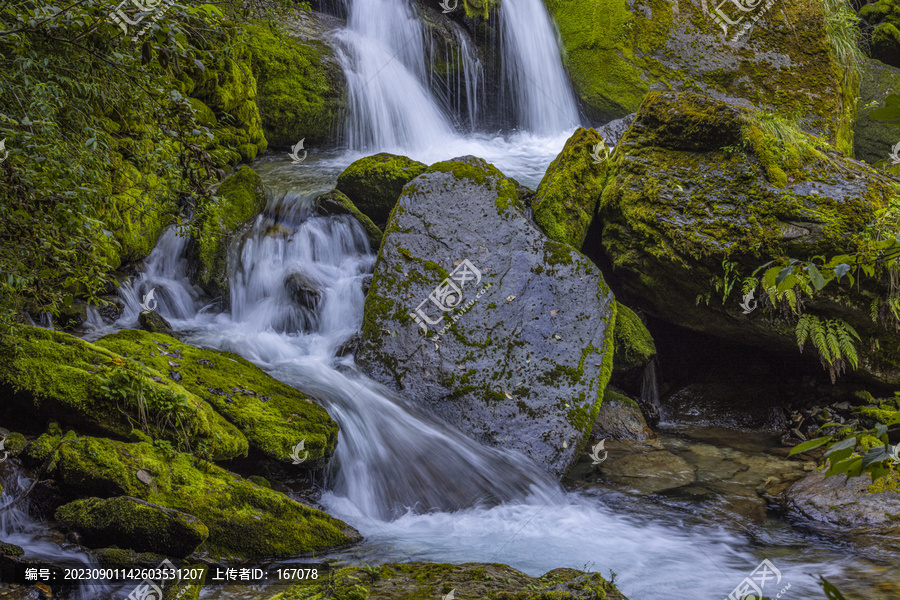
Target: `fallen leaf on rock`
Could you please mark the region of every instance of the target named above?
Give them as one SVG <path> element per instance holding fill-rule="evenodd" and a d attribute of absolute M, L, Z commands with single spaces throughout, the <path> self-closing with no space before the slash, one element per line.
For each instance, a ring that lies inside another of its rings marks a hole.
<path fill-rule="evenodd" d="M 550 311 L 551 316 L 555 316 L 557 315 L 559 311 L 558 309 L 555 309 Z"/>
<path fill-rule="evenodd" d="M 506 302 L 508 303 L 514 300 L 516 297 L 515 295 L 511 295 L 506 298 Z"/>
<path fill-rule="evenodd" d="M 143 483 L 147 485 L 152 484 L 153 480 L 152 474 L 146 469 L 141 469 L 136 472 L 137 479 Z"/>
<path fill-rule="evenodd" d="M 181 365 L 182 364 L 172 361 L 167 361 L 169 366 L 172 367 L 180 367 Z"/>
<path fill-rule="evenodd" d="M 510 399 L 513 399 L 513 397 L 511 393 L 507 390 L 504 390 L 505 395 Z"/>

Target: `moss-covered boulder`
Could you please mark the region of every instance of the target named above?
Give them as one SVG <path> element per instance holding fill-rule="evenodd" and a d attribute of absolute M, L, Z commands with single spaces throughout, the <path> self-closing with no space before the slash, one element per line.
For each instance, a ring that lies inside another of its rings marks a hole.
<path fill-rule="evenodd" d="M 603 151 L 605 142 L 600 134 L 593 129 L 579 128 L 567 141 L 563 149 L 550 165 L 539 185 L 532 203 L 533 215 L 536 222 L 551 239 L 568 244 L 577 249 L 581 248 L 595 213 L 606 179 L 606 155 Z"/>
<path fill-rule="evenodd" d="M 54 517 L 64 528 L 76 531 L 81 535 L 82 542 L 89 547 L 116 546 L 141 552 L 150 552 L 177 557 L 186 557 L 209 537 L 208 528 L 194 516 L 127 496 L 121 496 L 109 499 L 87 498 L 66 504 L 57 509 Z"/>
<path fill-rule="evenodd" d="M 657 0 L 612 0 L 599 4 L 593 0 L 547 0 L 546 4 L 560 31 L 564 60 L 575 90 L 591 117 L 607 121 L 636 111 L 646 93 L 653 90 L 700 91 L 714 97 L 773 111 L 786 116 L 800 114 L 803 129 L 822 136 L 845 152 L 850 152 L 858 82 L 837 54 L 842 42 L 832 40 L 837 29 L 829 26 L 828 21 L 854 27 L 852 20 L 830 17 L 828 5 L 808 0 L 786 0 L 765 11 L 761 2 L 753 12 L 729 11 L 730 3 L 722 8 L 731 19 L 741 21 L 725 33 L 710 14 L 720 5 L 703 2 L 665 2 Z M 735 42 L 738 30 L 753 23 L 752 30 Z"/>
<path fill-rule="evenodd" d="M 307 457 L 301 468 L 321 467 L 336 450 L 338 427 L 325 410 L 308 396 L 273 378 L 245 359 L 233 353 L 199 349 L 167 336 L 136 330 L 124 330 L 96 340 L 96 346 L 141 362 L 155 372 L 168 374 L 167 378 L 178 377 L 181 388 L 198 400 L 213 407 L 244 435 L 252 448 L 275 460 L 292 464 L 292 449 L 302 441 Z"/>
<path fill-rule="evenodd" d="M 598 440 L 609 439 L 631 439 L 639 441 L 655 438 L 656 435 L 648 425 L 637 402 L 621 392 L 608 387 L 604 394 L 604 399 L 597 418 L 592 427 L 591 437 Z"/>
<path fill-rule="evenodd" d="M 159 333 L 173 337 L 177 337 L 169 322 L 155 311 L 151 310 L 139 312 L 138 321 L 141 328 L 146 331 L 152 333 Z"/>
<path fill-rule="evenodd" d="M 227 275 L 228 261 L 227 252 L 230 242 L 244 227 L 264 209 L 266 202 L 266 195 L 261 178 L 254 170 L 247 166 L 241 166 L 238 170 L 219 185 L 216 195 L 220 200 L 207 206 L 205 214 L 201 217 L 199 234 L 195 241 L 194 247 L 198 264 L 195 276 L 197 283 L 212 295 L 228 297 L 228 282 Z"/>
<path fill-rule="evenodd" d="M 615 340 L 614 373 L 620 373 L 624 374 L 643 369 L 656 355 L 656 347 L 652 336 L 636 313 L 621 303 L 617 303 L 614 339 Z"/>
<path fill-rule="evenodd" d="M 383 228 L 405 185 L 426 170 L 426 165 L 406 157 L 385 153 L 381 153 L 357 160 L 347 167 L 338 177 L 336 189 L 346 195 L 360 211 L 370 218 L 378 227 Z"/>
<path fill-rule="evenodd" d="M 872 34 L 871 45 L 871 53 L 872 57 L 888 65 L 896 67 L 900 67 L 900 30 L 894 25 L 890 23 L 882 23 L 876 26 Z"/>
<path fill-rule="evenodd" d="M 356 358 L 373 378 L 402 391 L 409 400 L 423 405 L 459 429 L 488 444 L 520 451 L 549 471 L 561 476 L 573 461 L 596 416 L 612 367 L 612 328 L 615 312 L 612 295 L 596 265 L 570 246 L 548 239 L 524 214 L 513 183 L 491 165 L 478 158 L 466 157 L 435 164 L 405 187 L 388 224 L 366 301 L 362 339 Z"/>
<path fill-rule="evenodd" d="M 210 128 L 214 139 L 197 138 L 198 143 L 204 143 L 214 163 L 221 167 L 251 160 L 267 149 L 268 145 L 262 126 L 259 107 L 257 103 L 257 81 L 254 71 L 249 48 L 243 44 L 236 44 L 229 56 L 222 55 L 217 63 L 204 65 L 202 69 L 197 68 L 191 74 L 191 78 L 184 81 L 184 92 L 190 95 L 192 108 L 200 123 Z"/>
<path fill-rule="evenodd" d="M 248 443 L 243 434 L 214 410 L 209 404 L 174 381 L 171 376 L 172 368 L 165 364 L 158 365 L 159 370 L 131 362 L 135 355 L 125 356 L 67 334 L 34 327 L 23 327 L 17 337 L 6 336 L 0 342 L 0 384 L 7 399 L 0 407 L 0 411 L 38 410 L 45 419 L 57 418 L 83 429 L 104 431 L 109 434 L 125 437 L 136 427 L 144 427 L 153 437 L 194 449 L 201 449 L 211 459 L 224 460 L 247 455 Z M 154 334 L 137 332 L 150 338 Z"/>
<path fill-rule="evenodd" d="M 253 59 L 254 73 L 257 78 L 258 103 L 263 127 L 268 143 L 275 146 L 292 146 L 304 138 L 308 144 L 316 144 L 330 140 L 338 126 L 344 103 L 345 79 L 333 51 L 324 40 L 324 31 L 329 28 L 316 13 L 298 12 L 282 31 L 270 23 L 258 22 L 247 26 L 248 42 Z"/>
<path fill-rule="evenodd" d="M 2 451 L 6 452 L 9 456 L 17 456 L 24 450 L 27 445 L 27 440 L 23 434 L 16 432 L 10 432 L 2 441 Z"/>
<path fill-rule="evenodd" d="M 699 95 L 651 93 L 645 100 L 634 123 L 618 145 L 601 202 L 602 247 L 623 285 L 624 292 L 649 314 L 674 324 L 738 342 L 796 353 L 795 321 L 787 313 L 743 314 L 739 284 L 723 299 L 721 280 L 727 277 L 733 283 L 768 261 L 788 257 L 806 259 L 854 252 L 875 213 L 898 199 L 897 183 L 865 165 L 846 158 L 776 116 L 746 110 Z M 900 363 L 889 348 L 897 347 L 896 335 L 870 320 L 872 296 L 849 286 L 836 286 L 804 304 L 804 313 L 844 319 L 866 339 L 880 339 L 882 351 L 875 353 L 868 342 L 858 347 L 865 370 L 881 381 L 900 381 Z"/>
<path fill-rule="evenodd" d="M 870 115 L 874 111 L 884 107 L 886 97 L 895 90 L 900 90 L 900 70 L 875 60 L 867 59 L 862 63 L 859 107 L 854 125 L 854 154 L 857 159 L 863 160 L 873 165 L 889 159 L 893 146 L 900 142 L 900 127 L 887 126 L 885 122 L 872 119 Z"/>
<path fill-rule="evenodd" d="M 359 534 L 344 523 L 318 510 L 299 503 L 273 490 L 258 486 L 213 464 L 184 453 L 168 451 L 147 443 L 127 443 L 99 438 L 84 437 L 61 444 L 49 472 L 69 491 L 98 496 L 130 496 L 195 516 L 209 528 L 209 539 L 198 549 L 219 557 L 284 557 L 319 552 L 359 541 Z"/>
<path fill-rule="evenodd" d="M 315 205 L 318 213 L 324 215 L 334 215 L 347 214 L 353 216 L 363 227 L 373 249 L 377 250 L 381 244 L 383 233 L 372 221 L 369 217 L 362 213 L 345 194 L 336 189 L 319 196 L 316 200 Z"/>
<path fill-rule="evenodd" d="M 294 600 L 327 597 L 343 600 L 418 598 L 438 598 L 450 595 L 464 599 L 477 598 L 492 600 L 628 600 L 614 585 L 597 573 L 591 573 L 565 568 L 554 569 L 539 577 L 532 577 L 508 566 L 494 563 L 467 563 L 458 565 L 412 562 L 386 564 L 376 568 L 353 566 L 340 569 L 327 578 L 320 578 L 320 583 L 299 584 L 274 596 L 268 596 L 268 600 Z"/>

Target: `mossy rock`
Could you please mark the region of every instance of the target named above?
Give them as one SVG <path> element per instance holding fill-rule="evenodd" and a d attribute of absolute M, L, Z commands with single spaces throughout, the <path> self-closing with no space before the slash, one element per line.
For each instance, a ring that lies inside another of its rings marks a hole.
<path fill-rule="evenodd" d="M 735 342 L 797 354 L 795 320 L 785 313 L 745 316 L 740 306 L 739 284 L 724 300 L 712 283 L 723 278 L 723 260 L 733 263 L 732 279 L 747 277 L 767 261 L 854 253 L 876 213 L 898 200 L 897 182 L 865 165 L 843 156 L 818 139 L 808 135 L 775 116 L 737 107 L 697 94 L 649 93 L 634 122 L 617 147 L 610 176 L 601 200 L 602 248 L 622 284 L 622 291 L 648 314 L 673 324 Z M 805 302 L 804 312 L 847 321 L 865 339 L 881 339 L 881 350 L 875 353 L 869 343 L 859 344 L 862 371 L 879 382 L 900 382 L 900 358 L 889 348 L 896 348 L 900 338 L 870 320 L 873 291 L 837 287 Z M 682 123 L 708 122 L 706 127 L 686 128 Z"/>
<path fill-rule="evenodd" d="M 698 91 L 714 97 L 777 112 L 784 116 L 799 114 L 803 130 L 820 136 L 847 153 L 852 150 L 852 124 L 856 106 L 858 79 L 839 64 L 826 24 L 826 10 L 822 3 L 806 0 L 787 0 L 770 9 L 741 14 L 742 21 L 725 35 L 708 12 L 716 7 L 705 3 L 674 3 L 657 0 L 611 0 L 600 4 L 593 0 L 546 0 L 546 5 L 558 28 L 563 46 L 563 57 L 574 88 L 591 119 L 609 121 L 635 112 L 649 91 Z M 737 42 L 732 41 L 737 30 L 758 17 L 751 31 Z"/>
<path fill-rule="evenodd" d="M 22 547 L 9 543 L 0 541 L 0 557 L 19 557 L 24 556 L 24 550 Z"/>
<path fill-rule="evenodd" d="M 11 431 L 3 442 L 3 450 L 11 456 L 17 456 L 24 450 L 27 445 L 27 440 L 23 434 Z"/>
<path fill-rule="evenodd" d="M 90 498 L 73 501 L 56 509 L 55 518 L 64 528 L 77 531 L 81 536 L 83 543 L 89 547 L 116 546 L 141 552 L 148 552 L 183 558 L 189 555 L 210 536 L 208 528 L 194 516 L 127 496 L 106 499 Z"/>
<path fill-rule="evenodd" d="M 900 67 L 900 30 L 894 25 L 890 23 L 882 23 L 876 26 L 872 34 L 871 46 L 871 53 L 872 57 L 888 65 L 895 67 Z"/>
<path fill-rule="evenodd" d="M 509 566 L 493 563 L 466 563 L 457 565 L 433 563 L 411 562 L 385 564 L 376 568 L 355 566 L 339 569 L 327 578 L 320 577 L 319 582 L 299 584 L 274 596 L 268 596 L 268 600 L 297 600 L 329 597 L 339 600 L 440 598 L 452 593 L 458 598 L 476 598 L 494 600 L 628 600 L 614 585 L 597 573 L 591 573 L 565 568 L 554 569 L 539 577 L 531 577 Z"/>
<path fill-rule="evenodd" d="M 195 250 L 198 264 L 195 276 L 197 283 L 212 295 L 228 297 L 228 287 L 227 271 L 228 265 L 227 250 L 235 235 L 241 232 L 246 225 L 264 209 L 266 202 L 266 195 L 262 181 L 258 174 L 248 166 L 241 166 L 238 170 L 219 185 L 216 195 L 220 201 L 207 205 L 205 214 L 201 216 L 199 234 L 195 240 Z"/>
<path fill-rule="evenodd" d="M 132 567 L 137 564 L 144 565 L 159 565 L 167 556 L 151 553 L 136 552 L 130 549 L 112 548 L 102 548 L 91 552 L 101 567 L 114 568 L 119 568 Z"/>
<path fill-rule="evenodd" d="M 484 160 L 470 156 L 434 164 L 405 186 L 388 223 L 365 304 L 358 363 L 373 378 L 402 392 L 407 398 L 478 440 L 524 454 L 545 470 L 561 476 L 576 459 L 595 417 L 612 370 L 614 298 L 597 266 L 571 246 L 548 238 L 525 214 L 513 182 Z M 457 288 L 446 306 L 435 300 L 435 290 L 453 276 Z"/>
<path fill-rule="evenodd" d="M 278 461 L 292 464 L 291 449 L 303 440 L 308 456 L 302 468 L 321 467 L 334 452 L 337 444 L 338 426 L 323 408 L 308 396 L 266 374 L 263 370 L 240 356 L 232 353 L 200 349 L 180 342 L 168 336 L 136 330 L 124 330 L 101 338 L 94 343 L 98 346 L 142 362 L 151 369 L 166 373 L 177 371 L 181 378 L 180 386 L 194 397 L 212 406 L 245 436 L 251 447 Z M 172 361 L 179 363 L 177 367 L 169 366 Z"/>
<path fill-rule="evenodd" d="M 638 316 L 631 309 L 617 302 L 614 335 L 615 342 L 614 363 L 614 373 L 633 371 L 637 369 L 643 369 L 656 355 L 656 347 L 652 336 Z"/>
<path fill-rule="evenodd" d="M 197 122 L 201 125 L 212 128 L 215 128 L 218 122 L 213 111 L 205 104 L 197 98 L 188 98 L 189 102 L 194 111 Z"/>
<path fill-rule="evenodd" d="M 263 130 L 270 145 L 291 146 L 304 138 L 309 145 L 329 141 L 339 125 L 344 103 L 345 80 L 332 49 L 323 41 L 306 36 L 302 39 L 267 22 L 254 22 L 247 26 L 248 42 L 258 83 L 258 101 Z M 305 19 L 311 23 L 317 22 L 315 15 L 304 15 Z"/>
<path fill-rule="evenodd" d="M 138 320 L 139 324 L 143 330 L 152 333 L 158 333 L 178 338 L 175 333 L 169 322 L 155 311 L 149 310 L 139 313 Z"/>
<path fill-rule="evenodd" d="M 358 533 L 344 523 L 318 510 L 299 503 L 273 490 L 258 486 L 211 463 L 184 453 L 168 451 L 146 443 L 125 443 L 102 438 L 84 437 L 62 444 L 49 473 L 70 491 L 107 496 L 127 495 L 195 516 L 209 528 L 209 539 L 198 549 L 222 558 L 288 557 L 323 551 L 355 543 L 360 539 Z M 144 470 L 153 478 L 149 485 L 138 479 L 137 473 Z"/>
<path fill-rule="evenodd" d="M 900 141 L 900 127 L 890 126 L 884 122 L 869 118 L 872 112 L 884 107 L 886 96 L 895 90 L 900 90 L 900 70 L 875 60 L 865 59 L 862 68 L 859 108 L 854 125 L 854 153 L 856 158 L 874 165 L 879 162 L 888 160 L 892 147 Z"/>
<path fill-rule="evenodd" d="M 550 165 L 540 183 L 532 203 L 533 216 L 537 223 L 550 238 L 580 250 L 594 216 L 606 179 L 606 161 L 596 162 L 592 155 L 595 150 L 606 144 L 600 133 L 593 129 L 578 128 L 567 141 L 563 149 Z"/>
<path fill-rule="evenodd" d="M 360 211 L 371 219 L 377 227 L 383 228 L 405 185 L 426 170 L 426 165 L 406 157 L 385 153 L 381 153 L 357 160 L 347 167 L 338 177 L 336 189 L 346 195 Z"/>
<path fill-rule="evenodd" d="M 348 197 L 343 193 L 336 189 L 319 196 L 316 200 L 316 209 L 320 214 L 327 215 L 348 214 L 353 216 L 363 227 L 373 249 L 377 251 L 381 244 L 383 234 L 381 229 L 376 226 L 369 217 L 362 213 Z"/>
<path fill-rule="evenodd" d="M 206 402 L 171 379 L 168 365 L 159 365 L 160 371 L 149 368 L 144 371 L 130 365 L 124 356 L 67 334 L 24 325 L 16 337 L 5 337 L 0 343 L 0 381 L 10 400 L 2 410 L 40 409 L 47 418 L 59 417 L 82 427 L 125 437 L 141 419 L 136 404 L 113 400 L 102 389 L 105 380 L 113 380 L 126 374 L 140 385 L 152 416 L 146 423 L 154 438 L 203 449 L 208 456 L 216 460 L 225 460 L 248 454 L 248 442 L 242 433 L 220 415 Z M 181 402 L 178 414 L 183 426 L 176 428 L 159 425 L 160 417 L 171 415 L 170 408 L 156 406 L 155 401 L 170 403 Z M 153 336 L 145 332 L 139 333 L 145 336 Z"/>

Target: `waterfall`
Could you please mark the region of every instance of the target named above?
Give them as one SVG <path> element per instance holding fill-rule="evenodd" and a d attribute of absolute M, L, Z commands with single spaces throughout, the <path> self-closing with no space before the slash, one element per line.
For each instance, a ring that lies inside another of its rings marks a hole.
<path fill-rule="evenodd" d="M 641 380 L 640 406 L 649 425 L 656 426 L 660 420 L 661 404 L 659 395 L 655 364 L 657 360 L 654 358 L 645 366 Z"/>
<path fill-rule="evenodd" d="M 502 0 L 500 7 L 501 39 L 504 79 L 508 87 L 506 95 L 513 106 L 519 127 L 534 133 L 547 135 L 576 127 L 579 123 L 578 110 L 573 91 L 562 63 L 554 30 L 542 0 Z"/>
<path fill-rule="evenodd" d="M 372 152 L 407 149 L 425 148 L 453 136 L 453 129 L 445 107 L 440 106 L 429 89 L 426 70 L 425 29 L 412 0 L 345 0 L 348 13 L 347 26 L 336 34 L 339 60 L 347 80 L 348 90 L 348 106 L 343 135 L 351 150 Z"/>

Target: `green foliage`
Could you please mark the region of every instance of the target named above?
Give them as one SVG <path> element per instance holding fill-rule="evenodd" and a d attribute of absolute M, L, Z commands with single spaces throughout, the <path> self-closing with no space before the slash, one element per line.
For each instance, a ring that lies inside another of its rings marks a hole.
<path fill-rule="evenodd" d="M 206 149 L 240 159 L 233 145 L 253 155 L 266 144 L 262 138 L 251 149 L 242 136 L 262 135 L 254 103 L 229 108 L 247 118 L 239 123 L 216 121 L 208 107 L 187 95 L 206 84 L 214 98 L 225 103 L 240 100 L 229 86 L 233 81 L 247 52 L 241 21 L 279 7 L 298 8 L 288 2 L 265 3 L 255 0 L 236 0 L 224 3 L 159 5 L 158 10 L 127 15 L 139 25 L 119 25 L 112 17 L 119 4 L 114 0 L 77 0 L 64 6 L 45 1 L 12 0 L 0 6 L 0 137 L 10 155 L 0 164 L 0 330 L 8 330 L 27 313 L 60 315 L 77 297 L 93 304 L 115 284 L 109 274 L 123 262 L 145 257 L 163 227 L 179 220 L 182 206 L 197 209 L 214 200 L 209 188 L 224 174 L 216 169 L 222 156 L 210 157 Z"/>
<path fill-rule="evenodd" d="M 874 428 L 855 432 L 845 439 L 837 439 L 837 435 L 829 435 L 809 440 L 792 448 L 789 456 L 809 451 L 824 445 L 828 445 L 825 455 L 828 468 L 825 473 L 826 477 L 841 474 L 847 477 L 856 477 L 868 472 L 873 482 L 890 474 L 895 468 L 893 461 L 893 447 L 889 444 L 887 426 L 878 422 Z M 835 423 L 828 423 L 822 429 L 839 425 Z M 876 443 L 869 443 L 870 439 L 875 437 Z"/>
<path fill-rule="evenodd" d="M 861 32 L 858 22 L 858 18 L 847 0 L 822 0 L 825 13 L 826 30 L 838 63 L 842 66 L 842 73 L 845 79 L 851 81 L 859 81 L 860 65 L 865 61 L 865 55 L 861 49 Z"/>
<path fill-rule="evenodd" d="M 131 421 L 133 413 L 137 415 L 137 424 L 146 434 L 152 434 L 156 431 L 164 432 L 171 429 L 178 434 L 178 448 L 191 451 L 190 437 L 188 433 L 193 416 L 186 396 L 178 393 L 167 387 L 150 385 L 149 380 L 154 375 L 143 364 L 132 359 L 128 359 L 128 364 L 113 368 L 107 376 L 98 376 L 103 397 L 119 405 L 124 405 L 123 413 Z M 152 419 L 155 429 L 150 426 Z"/>
<path fill-rule="evenodd" d="M 802 314 L 796 326 L 797 343 L 802 353 L 806 340 L 810 339 L 818 351 L 823 367 L 829 370 L 832 382 L 846 370 L 848 364 L 855 370 L 858 366 L 858 358 L 853 339 L 860 340 L 859 335 L 849 324 L 839 319 L 824 320 L 810 314 Z"/>

